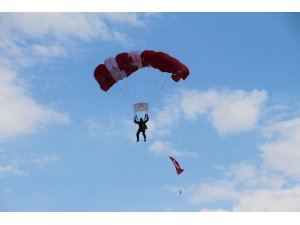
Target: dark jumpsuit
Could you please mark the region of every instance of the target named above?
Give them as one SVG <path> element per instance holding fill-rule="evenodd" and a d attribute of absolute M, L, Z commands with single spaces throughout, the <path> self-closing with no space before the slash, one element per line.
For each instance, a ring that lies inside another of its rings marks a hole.
<path fill-rule="evenodd" d="M 135 116 L 134 121 L 134 122 L 139 125 L 139 127 L 136 134 L 137 140 L 138 142 L 139 140 L 139 134 L 142 132 L 144 139 L 145 142 L 146 140 L 145 130 L 147 129 L 146 123 L 147 123 L 149 119 L 148 115 L 146 115 L 145 118 L 145 120 L 141 119 L 139 122 Z"/>

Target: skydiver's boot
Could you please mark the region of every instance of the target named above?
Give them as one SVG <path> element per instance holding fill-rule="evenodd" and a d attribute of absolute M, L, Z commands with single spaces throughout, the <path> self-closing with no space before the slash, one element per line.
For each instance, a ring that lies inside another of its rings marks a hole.
<path fill-rule="evenodd" d="M 144 139 L 144 142 L 146 142 L 146 136 Z"/>

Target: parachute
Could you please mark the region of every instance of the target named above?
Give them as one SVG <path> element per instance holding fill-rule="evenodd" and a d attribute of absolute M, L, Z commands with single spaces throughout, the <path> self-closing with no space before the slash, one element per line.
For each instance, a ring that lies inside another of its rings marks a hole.
<path fill-rule="evenodd" d="M 162 72 L 172 73 L 171 78 L 176 82 L 180 81 L 181 79 L 185 80 L 189 74 L 189 69 L 185 65 L 175 58 L 163 52 L 158 52 L 151 50 L 128 52 L 118 54 L 114 57 L 107 58 L 104 63 L 97 66 L 94 71 L 94 77 L 98 83 L 101 89 L 106 92 L 116 83 L 121 80 L 129 77 L 133 73 L 138 70 L 145 67 L 151 67 L 159 70 Z"/>
<path fill-rule="evenodd" d="M 177 174 L 179 175 L 184 171 L 180 166 L 179 164 L 173 157 L 169 156 L 169 157 L 173 163 L 176 169 Z"/>
<path fill-rule="evenodd" d="M 185 170 L 181 168 L 179 164 L 173 157 L 169 156 L 169 157 L 174 165 L 178 176 L 179 175 Z M 179 194 L 182 194 L 182 192 L 180 189 Z"/>

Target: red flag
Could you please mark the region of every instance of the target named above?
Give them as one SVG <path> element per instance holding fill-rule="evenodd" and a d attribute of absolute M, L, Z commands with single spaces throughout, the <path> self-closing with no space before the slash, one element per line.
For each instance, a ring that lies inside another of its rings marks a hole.
<path fill-rule="evenodd" d="M 169 156 L 175 167 L 178 175 L 179 175 L 184 171 L 180 166 L 179 164 L 173 157 Z"/>

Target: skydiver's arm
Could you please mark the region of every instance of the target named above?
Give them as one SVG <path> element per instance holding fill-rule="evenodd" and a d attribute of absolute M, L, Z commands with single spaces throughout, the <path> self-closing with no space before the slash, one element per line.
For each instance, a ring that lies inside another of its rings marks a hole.
<path fill-rule="evenodd" d="M 145 118 L 145 122 L 144 120 L 145 123 L 148 122 L 149 119 L 148 114 Z"/>

